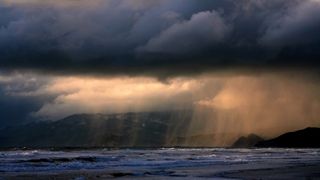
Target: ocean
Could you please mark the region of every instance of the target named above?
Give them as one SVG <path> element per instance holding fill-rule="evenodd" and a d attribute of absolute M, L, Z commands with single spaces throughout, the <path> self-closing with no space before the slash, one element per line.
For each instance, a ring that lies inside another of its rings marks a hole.
<path fill-rule="evenodd" d="M 119 178 L 139 178 L 164 179 L 171 178 L 196 179 L 209 178 L 226 179 L 230 178 L 249 179 L 251 173 L 253 177 L 265 174 L 271 174 L 267 171 L 278 173 L 284 177 L 299 177 L 320 178 L 320 149 L 279 149 L 275 148 L 245 149 L 207 148 L 160 148 L 158 149 L 108 149 L 74 150 L 13 150 L 0 152 L 0 177 L 4 179 L 45 179 L 52 176 L 62 179 L 100 179 L 116 177 Z M 271 175 L 278 177 L 276 173 Z"/>

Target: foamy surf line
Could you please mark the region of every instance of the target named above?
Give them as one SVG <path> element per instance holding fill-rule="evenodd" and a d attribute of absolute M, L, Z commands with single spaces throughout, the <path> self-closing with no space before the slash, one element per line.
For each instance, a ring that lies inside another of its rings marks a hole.
<path fill-rule="evenodd" d="M 8 178 L 49 178 L 52 176 L 57 176 L 64 179 L 80 177 L 90 178 L 94 177 L 98 178 L 115 177 L 154 177 L 194 178 L 223 177 L 239 177 L 248 178 L 265 174 L 274 174 L 291 175 L 300 172 L 302 176 L 307 175 L 311 177 L 319 177 L 320 168 L 320 149 L 225 149 L 221 148 L 193 149 L 163 148 L 165 149 L 142 150 L 144 149 L 127 149 L 109 150 L 105 149 L 95 150 L 61 151 L 32 150 L 4 151 L 0 152 L 0 177 Z"/>

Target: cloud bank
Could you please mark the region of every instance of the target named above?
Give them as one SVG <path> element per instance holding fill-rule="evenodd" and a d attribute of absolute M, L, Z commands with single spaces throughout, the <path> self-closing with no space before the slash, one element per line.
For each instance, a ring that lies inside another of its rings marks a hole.
<path fill-rule="evenodd" d="M 0 66 L 4 69 L 30 69 L 45 72 L 67 73 L 74 74 L 93 73 L 110 75 L 115 74 L 163 76 L 187 74 L 191 72 L 203 72 L 218 68 L 239 66 L 286 67 L 296 66 L 311 67 L 319 67 L 318 59 L 320 55 L 320 40 L 318 34 L 320 27 L 320 2 L 315 0 L 245 0 L 233 1 L 229 0 L 213 1 L 206 0 L 202 1 L 162 0 L 149 1 L 143 0 L 117 0 L 71 1 L 67 0 L 59 1 L 40 1 L 0 0 Z"/>

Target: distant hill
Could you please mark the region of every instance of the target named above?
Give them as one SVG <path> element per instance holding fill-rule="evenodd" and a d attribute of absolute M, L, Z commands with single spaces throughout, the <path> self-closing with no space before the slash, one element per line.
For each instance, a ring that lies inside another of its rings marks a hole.
<path fill-rule="evenodd" d="M 307 128 L 305 129 L 293 132 L 286 133 L 276 138 L 269 140 L 259 142 L 254 146 L 259 147 L 269 147 L 290 148 L 320 148 L 320 128 Z"/>
<path fill-rule="evenodd" d="M 199 132 L 198 134 L 188 134 L 190 126 L 192 123 L 192 112 L 188 111 L 171 111 L 169 112 L 151 112 L 131 113 L 109 114 L 83 114 L 73 115 L 57 121 L 47 121 L 35 122 L 27 124 L 0 129 L 0 148 L 16 147 L 41 148 L 53 147 L 57 148 L 74 147 L 79 148 L 102 147 L 116 147 L 114 148 L 126 147 L 214 147 L 221 137 L 237 136 L 234 134 L 208 134 Z M 320 147 L 320 128 L 309 128 L 299 131 L 285 134 L 274 139 L 266 141 L 256 135 L 252 134 L 246 137 L 241 137 L 234 143 L 232 147 L 242 148 L 251 147 L 256 144 L 257 147 Z"/>
<path fill-rule="evenodd" d="M 233 143 L 232 147 L 235 148 L 245 148 L 254 147 L 254 145 L 261 141 L 265 140 L 264 139 L 254 134 L 251 134 L 246 137 L 243 137 L 245 136 L 239 138 L 238 140 Z"/>
<path fill-rule="evenodd" d="M 104 114 L 85 114 L 73 115 L 58 121 L 48 121 L 36 122 L 24 125 L 2 129 L 0 132 L 0 147 L 87 147 L 99 147 L 103 146 L 108 147 L 147 146 L 161 146 L 171 142 L 170 141 L 169 137 L 184 136 L 192 117 L 190 112 L 185 112 L 175 111 L 173 112 L 162 112 L 140 113 Z"/>
<path fill-rule="evenodd" d="M 82 114 L 70 116 L 61 120 L 55 121 L 44 121 L 31 123 L 14 127 L 10 127 L 0 130 L 0 147 L 28 147 L 32 148 L 47 147 L 136 147 L 150 147 L 181 146 L 196 147 L 203 146 L 214 146 L 214 134 L 187 135 L 192 118 L 192 112 L 188 111 L 173 111 L 171 112 L 130 113 L 114 114 L 109 115 L 105 114 Z"/>

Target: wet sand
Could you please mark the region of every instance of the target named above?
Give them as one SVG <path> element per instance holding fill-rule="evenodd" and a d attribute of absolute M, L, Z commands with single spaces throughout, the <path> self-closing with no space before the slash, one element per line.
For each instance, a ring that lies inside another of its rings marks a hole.
<path fill-rule="evenodd" d="M 317 163 L 289 165 L 288 166 L 276 164 L 261 164 L 245 164 L 231 165 L 227 167 L 219 165 L 200 167 L 177 168 L 153 170 L 147 169 L 140 169 L 136 171 L 130 170 L 126 171 L 124 170 L 118 171 L 105 169 L 103 170 L 84 170 L 68 171 L 33 173 L 3 173 L 0 175 L 0 179 L 25 180 L 31 180 L 35 179 L 44 180 L 49 179 L 56 180 L 75 179 L 73 180 L 96 179 L 110 179 L 114 178 L 121 179 L 266 179 L 270 180 L 275 179 L 320 179 L 320 164 Z"/>
<path fill-rule="evenodd" d="M 262 179 L 260 180 L 266 179 L 270 180 L 285 179 L 306 179 L 310 180 L 315 179 L 320 179 L 320 166 L 319 164 L 317 165 L 308 165 L 294 166 L 278 168 L 255 169 L 249 170 L 242 170 L 231 172 L 227 172 L 220 177 L 224 177 L 227 178 L 246 179 Z"/>

